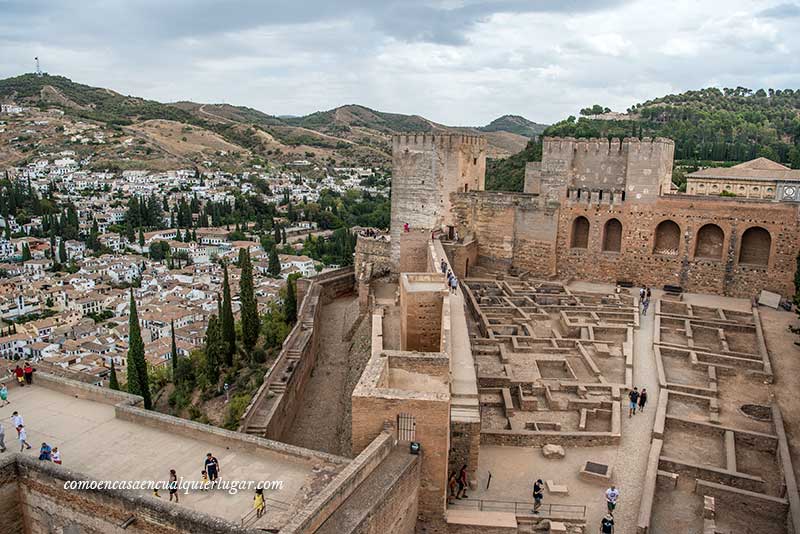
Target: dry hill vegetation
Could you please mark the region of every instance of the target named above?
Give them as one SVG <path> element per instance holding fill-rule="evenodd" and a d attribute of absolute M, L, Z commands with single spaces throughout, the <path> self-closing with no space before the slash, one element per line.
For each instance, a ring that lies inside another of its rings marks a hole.
<path fill-rule="evenodd" d="M 540 126 L 521 117 L 503 116 L 484 128 L 454 128 L 438 124 L 419 116 L 387 113 L 356 105 L 349 105 L 300 117 L 277 117 L 251 108 L 226 104 L 204 104 L 184 101 L 168 104 L 121 94 L 111 90 L 83 85 L 60 76 L 26 74 L 0 81 L 0 101 L 35 107 L 42 112 L 53 109 L 65 112 L 58 124 L 70 131 L 77 121 L 103 131 L 106 147 L 93 147 L 96 164 L 122 168 L 167 168 L 182 164 L 208 161 L 227 170 L 247 169 L 253 161 L 267 160 L 282 163 L 297 159 L 313 159 L 326 164 L 384 167 L 391 162 L 391 134 L 411 132 L 460 132 L 487 135 L 490 157 L 503 158 L 522 150 L 531 134 Z M 0 163 L 11 164 L 24 162 L 43 152 L 43 135 L 35 139 L 17 139 L 24 125 L 12 122 L 6 128 L 8 145 L 0 153 Z M 48 149 L 73 148 L 70 136 L 61 136 L 52 128 L 47 128 L 50 139 Z"/>

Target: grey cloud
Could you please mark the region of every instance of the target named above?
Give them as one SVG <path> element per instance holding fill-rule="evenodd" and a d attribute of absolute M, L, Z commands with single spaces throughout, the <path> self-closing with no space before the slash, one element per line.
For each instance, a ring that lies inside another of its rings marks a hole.
<path fill-rule="evenodd" d="M 793 3 L 784 3 L 762 10 L 757 15 L 766 18 L 774 18 L 779 19 L 796 17 L 800 16 L 800 5 Z"/>

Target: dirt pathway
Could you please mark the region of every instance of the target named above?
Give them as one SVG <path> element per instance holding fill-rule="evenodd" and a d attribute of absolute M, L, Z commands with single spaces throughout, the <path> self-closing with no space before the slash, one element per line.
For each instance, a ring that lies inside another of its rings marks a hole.
<path fill-rule="evenodd" d="M 361 349 L 352 352 L 355 361 L 351 361 L 351 347 L 357 345 L 363 335 L 356 334 L 353 342 L 343 340 L 344 331 L 352 325 L 357 315 L 356 296 L 346 296 L 324 306 L 319 324 L 320 332 L 319 351 L 314 369 L 304 391 L 296 419 L 285 439 L 288 443 L 333 454 L 349 456 L 350 396 L 354 384 L 352 376 L 356 370 L 360 376 L 363 356 Z"/>

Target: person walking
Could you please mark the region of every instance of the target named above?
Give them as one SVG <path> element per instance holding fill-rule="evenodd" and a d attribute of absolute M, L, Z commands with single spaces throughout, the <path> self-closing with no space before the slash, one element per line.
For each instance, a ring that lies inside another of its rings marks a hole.
<path fill-rule="evenodd" d="M 541 507 L 543 498 L 543 480 L 539 479 L 533 484 L 533 495 L 534 503 L 533 514 L 539 514 L 539 508 Z"/>
<path fill-rule="evenodd" d="M 4 443 L 5 435 L 5 431 L 4 427 L 2 423 L 0 423 L 0 453 L 5 452 L 6 450 L 5 441 Z"/>
<path fill-rule="evenodd" d="M 253 506 L 256 512 L 256 518 L 258 519 L 262 517 L 264 513 L 265 509 L 265 501 L 262 487 L 255 490 L 254 502 Z"/>
<path fill-rule="evenodd" d="M 447 271 L 447 264 L 445 260 L 441 258 L 440 267 L 442 274 L 445 274 Z"/>
<path fill-rule="evenodd" d="M 636 414 L 636 410 L 638 401 L 640 395 L 637 388 L 635 386 L 629 393 L 629 418 Z"/>
<path fill-rule="evenodd" d="M 613 515 L 607 513 L 601 521 L 601 534 L 613 534 L 614 530 L 614 522 Z"/>
<path fill-rule="evenodd" d="M 18 439 L 20 443 L 20 452 L 26 449 L 32 449 L 31 445 L 27 441 L 27 433 L 23 425 L 21 425 L 17 428 L 18 432 Z"/>
<path fill-rule="evenodd" d="M 457 292 L 458 285 L 458 281 L 456 277 L 454 276 L 450 279 L 451 291 L 454 294 L 458 293 Z"/>
<path fill-rule="evenodd" d="M 208 489 L 209 484 L 209 480 L 207 472 L 204 470 L 202 471 L 201 472 L 201 476 L 202 490 L 205 491 Z"/>
<path fill-rule="evenodd" d="M 645 296 L 647 301 L 650 301 L 651 297 L 651 290 L 649 287 L 646 289 Z"/>
<path fill-rule="evenodd" d="M 642 412 L 647 402 L 647 393 L 646 388 L 643 388 L 640 393 L 639 396 L 638 402 L 639 412 Z"/>
<path fill-rule="evenodd" d="M 640 287 L 639 296 L 640 304 L 643 303 L 646 297 L 646 291 L 644 287 L 642 287 L 641 289 Z"/>
<path fill-rule="evenodd" d="M 168 485 L 169 493 L 169 501 L 172 502 L 174 496 L 176 504 L 179 502 L 178 493 L 178 484 L 176 470 L 174 469 L 170 469 L 169 476 L 169 481 Z"/>
<path fill-rule="evenodd" d="M 466 492 L 468 485 L 467 465 L 465 463 L 461 469 L 459 475 L 458 481 L 459 487 L 457 495 L 457 499 L 468 498 Z"/>
<path fill-rule="evenodd" d="M 452 503 L 452 499 L 457 497 L 458 489 L 458 482 L 455 470 L 450 475 L 448 482 L 448 501 Z"/>
<path fill-rule="evenodd" d="M 24 425 L 24 421 L 22 416 L 16 411 L 15 410 L 12 414 L 11 419 L 12 424 L 15 429 L 17 429 L 19 435 L 19 428 Z"/>
<path fill-rule="evenodd" d="M 5 406 L 11 403 L 8 400 L 8 392 L 7 387 L 5 384 L 1 384 L 3 385 L 0 385 L 0 402 L 2 402 L 1 406 Z"/>
<path fill-rule="evenodd" d="M 642 315 L 645 316 L 647 315 L 647 310 L 649 306 L 649 299 L 646 298 L 642 303 Z"/>
<path fill-rule="evenodd" d="M 32 385 L 33 375 L 35 371 L 32 367 L 30 363 L 31 362 L 26 362 L 24 369 L 23 368 L 25 381 L 27 385 Z"/>
<path fill-rule="evenodd" d="M 605 493 L 607 504 L 608 513 L 613 517 L 613 515 L 617 502 L 620 492 L 613 484 Z"/>
<path fill-rule="evenodd" d="M 205 469 L 207 473 L 208 477 L 212 484 L 216 481 L 219 475 L 220 469 L 219 461 L 209 452 L 207 455 L 205 462 Z"/>
<path fill-rule="evenodd" d="M 52 452 L 52 462 L 58 465 L 61 465 L 62 463 L 61 455 L 59 450 L 58 447 L 53 447 Z"/>

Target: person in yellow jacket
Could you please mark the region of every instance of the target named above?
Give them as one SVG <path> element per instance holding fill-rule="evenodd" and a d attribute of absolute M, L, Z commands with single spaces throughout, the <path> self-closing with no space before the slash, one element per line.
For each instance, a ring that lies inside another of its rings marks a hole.
<path fill-rule="evenodd" d="M 263 493 L 263 489 L 259 488 L 260 489 L 256 489 L 255 493 L 253 506 L 256 511 L 256 517 L 260 519 L 263 515 L 265 510 L 265 501 Z"/>

